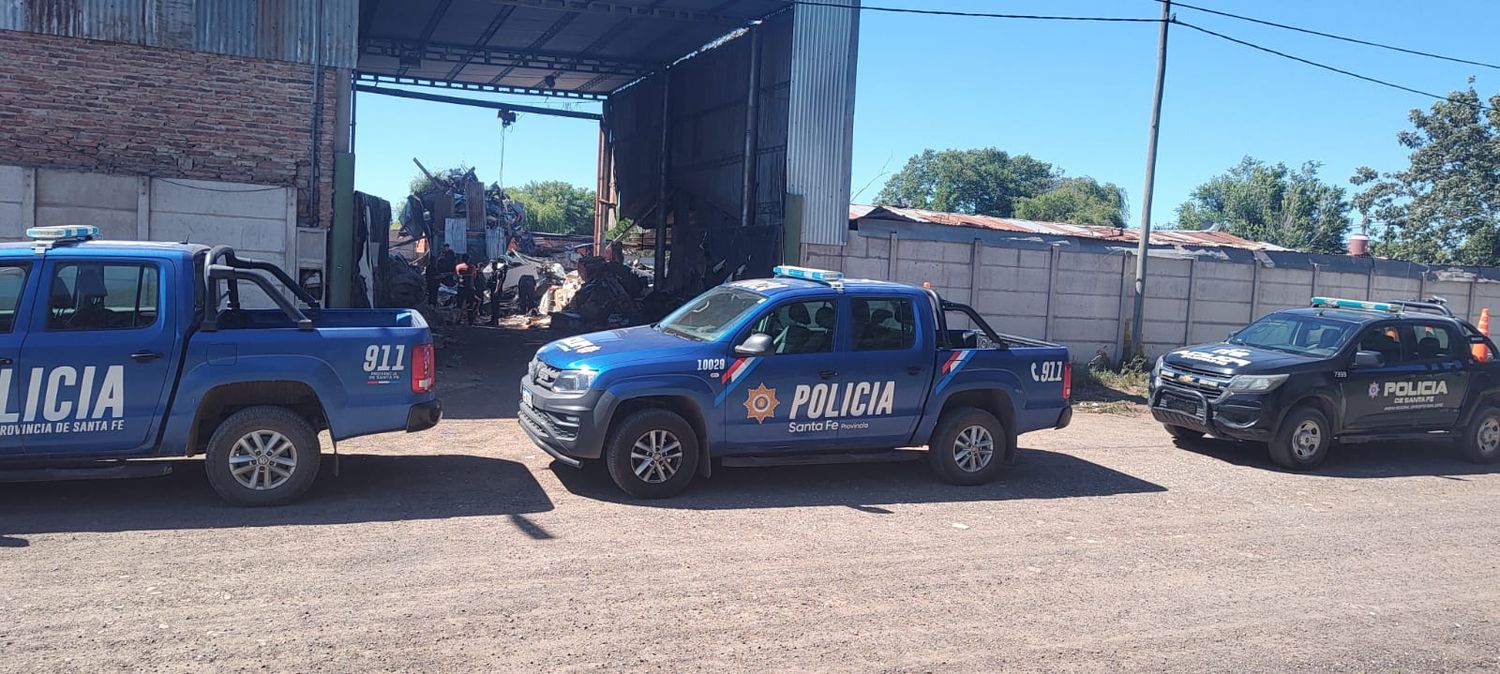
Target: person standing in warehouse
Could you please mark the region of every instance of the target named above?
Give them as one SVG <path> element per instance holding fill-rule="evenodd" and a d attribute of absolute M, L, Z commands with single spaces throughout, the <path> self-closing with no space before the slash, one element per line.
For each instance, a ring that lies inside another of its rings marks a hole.
<path fill-rule="evenodd" d="M 429 305 L 438 306 L 438 289 L 441 279 L 455 272 L 457 261 L 453 250 L 448 243 L 443 243 L 439 254 L 434 258 L 430 258 L 426 270 L 428 298 Z"/>

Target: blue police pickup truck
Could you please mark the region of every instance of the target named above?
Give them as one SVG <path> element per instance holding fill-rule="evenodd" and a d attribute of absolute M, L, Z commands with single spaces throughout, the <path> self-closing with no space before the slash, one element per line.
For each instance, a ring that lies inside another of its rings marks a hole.
<path fill-rule="evenodd" d="M 163 475 L 170 463 L 129 459 L 204 454 L 208 481 L 225 500 L 238 505 L 275 505 L 293 501 L 310 487 L 320 466 L 319 431 L 328 430 L 334 441 L 380 432 L 423 430 L 437 424 L 442 411 L 433 391 L 435 366 L 430 332 L 419 314 L 405 310 L 326 310 L 275 265 L 237 257 L 232 249 L 185 244 L 94 241 L 95 227 L 49 227 L 27 230 L 34 242 L 0 244 L 0 482 Z M 254 294 L 275 309 L 245 309 L 241 294 Z"/>
<path fill-rule="evenodd" d="M 538 446 L 566 465 L 602 459 L 615 483 L 632 497 L 659 498 L 681 493 L 697 475 L 708 476 L 715 461 L 723 465 L 883 460 L 902 447 L 928 445 L 928 463 L 944 480 L 963 485 L 990 481 L 1015 453 L 1018 433 L 1068 425 L 1071 364 L 1066 347 L 997 333 L 971 307 L 941 300 L 933 290 L 886 282 L 845 280 L 836 272 L 777 266 L 775 278 L 734 282 L 709 290 L 657 324 L 561 339 L 540 349 L 521 382 L 520 425 Z"/>

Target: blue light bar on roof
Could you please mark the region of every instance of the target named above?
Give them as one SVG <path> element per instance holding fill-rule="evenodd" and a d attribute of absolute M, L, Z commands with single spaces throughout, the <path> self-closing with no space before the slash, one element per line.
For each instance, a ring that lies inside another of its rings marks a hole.
<path fill-rule="evenodd" d="M 843 274 L 839 272 L 783 265 L 774 267 L 773 271 L 776 276 L 794 278 L 825 283 L 839 282 L 843 280 Z"/>
<path fill-rule="evenodd" d="M 1403 308 L 1401 304 L 1397 303 L 1363 301 L 1323 297 L 1313 297 L 1311 301 L 1312 306 L 1324 308 L 1338 308 L 1393 312 L 1399 311 Z"/>
<path fill-rule="evenodd" d="M 26 237 L 41 241 L 82 240 L 92 238 L 98 235 L 99 228 L 92 226 L 45 226 L 41 227 L 31 227 L 26 230 Z"/>

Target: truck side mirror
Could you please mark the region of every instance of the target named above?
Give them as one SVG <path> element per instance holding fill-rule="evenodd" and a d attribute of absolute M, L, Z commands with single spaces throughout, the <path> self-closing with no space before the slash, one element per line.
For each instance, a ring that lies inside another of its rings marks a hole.
<path fill-rule="evenodd" d="M 1382 354 L 1376 351 L 1361 350 L 1355 353 L 1354 364 L 1354 368 L 1364 368 L 1379 367 L 1385 364 Z"/>
<path fill-rule="evenodd" d="M 775 351 L 773 339 L 770 335 L 763 333 L 753 333 L 744 342 L 735 347 L 734 351 L 737 356 L 754 357 L 773 355 Z"/>

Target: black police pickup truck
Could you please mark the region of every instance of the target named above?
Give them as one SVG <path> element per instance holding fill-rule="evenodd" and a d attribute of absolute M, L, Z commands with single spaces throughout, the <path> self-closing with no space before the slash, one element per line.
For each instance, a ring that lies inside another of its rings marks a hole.
<path fill-rule="evenodd" d="M 1154 364 L 1149 397 L 1152 414 L 1176 439 L 1194 439 L 1206 434 L 1228 439 L 1266 443 L 1271 458 L 1286 469 L 1314 469 L 1325 459 L 1333 442 L 1445 438 L 1457 441 L 1467 459 L 1487 463 L 1500 459 L 1500 364 L 1494 360 L 1495 345 L 1470 324 L 1453 316 L 1439 297 L 1424 301 L 1372 302 L 1316 297 L 1310 307 L 1274 312 L 1235 332 L 1224 342 L 1189 347 L 1166 354 Z"/>

